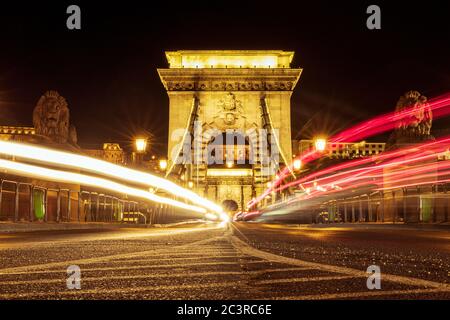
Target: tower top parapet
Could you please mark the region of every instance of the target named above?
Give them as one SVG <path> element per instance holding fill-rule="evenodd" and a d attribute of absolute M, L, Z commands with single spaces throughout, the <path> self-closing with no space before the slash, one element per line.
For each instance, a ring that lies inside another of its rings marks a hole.
<path fill-rule="evenodd" d="M 177 51 L 167 51 L 166 56 L 169 64 L 169 68 L 242 68 L 289 68 L 294 55 L 294 51 L 270 50 L 181 50 Z"/>

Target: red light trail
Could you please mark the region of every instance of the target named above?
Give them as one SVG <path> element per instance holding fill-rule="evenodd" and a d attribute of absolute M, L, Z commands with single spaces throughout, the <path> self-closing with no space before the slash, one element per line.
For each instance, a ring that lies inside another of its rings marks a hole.
<path fill-rule="evenodd" d="M 385 161 L 389 159 L 401 156 L 405 157 L 403 163 L 394 161 L 390 163 L 385 163 L 384 166 L 397 166 L 408 164 L 407 159 L 411 162 L 428 159 L 426 158 L 413 158 L 412 154 L 418 155 L 418 152 L 443 152 L 445 148 L 449 146 L 450 138 L 445 138 L 425 144 L 391 152 L 387 152 L 370 158 L 360 159 L 331 167 L 311 174 L 295 181 L 280 186 L 290 171 L 288 167 L 285 167 L 278 176 L 262 194 L 248 203 L 248 209 L 253 207 L 271 193 L 283 190 L 289 187 L 300 185 L 305 191 L 305 183 L 312 179 L 316 179 L 321 176 L 332 173 L 337 171 L 364 165 L 377 161 Z M 404 125 L 418 121 L 415 117 L 418 111 L 415 105 L 398 112 L 393 112 L 375 117 L 343 131 L 329 139 L 329 144 L 345 142 L 353 142 L 388 131 L 393 129 L 401 123 Z M 434 118 L 444 117 L 450 113 L 450 94 L 447 94 L 431 100 L 425 107 L 425 113 L 432 113 Z M 308 163 L 320 157 L 320 152 L 311 149 L 293 160 L 300 160 L 302 164 Z M 361 174 L 367 170 L 376 170 L 374 167 L 355 169 L 346 173 L 349 175 Z M 338 173 L 338 175 L 345 176 L 345 173 Z M 327 177 L 329 181 L 333 177 Z M 432 153 L 431 158 L 436 156 Z M 339 180 L 334 183 L 336 185 Z"/>

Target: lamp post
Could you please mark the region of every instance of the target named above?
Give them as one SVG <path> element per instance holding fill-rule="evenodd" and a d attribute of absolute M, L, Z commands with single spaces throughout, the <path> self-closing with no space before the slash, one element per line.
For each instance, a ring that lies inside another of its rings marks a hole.
<path fill-rule="evenodd" d="M 137 137 L 134 142 L 135 152 L 133 152 L 133 161 L 135 165 L 139 165 L 142 163 L 144 155 L 145 154 L 147 149 L 148 139 L 144 137 Z"/>
<path fill-rule="evenodd" d="M 137 153 L 145 153 L 147 146 L 147 139 L 145 138 L 136 138 L 135 141 L 135 146 Z"/>

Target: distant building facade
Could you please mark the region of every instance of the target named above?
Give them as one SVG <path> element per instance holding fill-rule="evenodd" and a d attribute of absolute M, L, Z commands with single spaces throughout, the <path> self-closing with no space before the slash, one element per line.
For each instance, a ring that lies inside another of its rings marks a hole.
<path fill-rule="evenodd" d="M 31 136 L 35 135 L 35 128 L 33 127 L 11 126 L 0 126 L 0 140 L 4 140 L 9 141 L 9 140 L 18 141 L 25 141 L 30 140 Z"/>
<path fill-rule="evenodd" d="M 126 165 L 128 161 L 127 160 L 127 156 L 126 152 L 122 149 L 118 143 L 104 143 L 102 149 L 83 149 L 82 152 L 88 155 L 94 157 L 116 164 L 121 165 Z"/>
<path fill-rule="evenodd" d="M 324 152 L 324 156 L 327 156 L 332 159 L 352 159 L 376 155 L 384 152 L 386 147 L 386 143 L 380 142 L 371 142 L 361 141 L 363 142 L 351 143 L 331 143 L 327 144 L 327 148 Z M 294 141 L 293 144 L 294 154 L 299 155 L 303 154 L 309 150 L 314 150 L 314 140 L 300 140 L 298 141 Z"/>

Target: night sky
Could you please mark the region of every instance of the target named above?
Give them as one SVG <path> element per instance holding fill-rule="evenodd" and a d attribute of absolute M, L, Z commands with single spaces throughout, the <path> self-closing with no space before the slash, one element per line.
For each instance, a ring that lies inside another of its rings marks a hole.
<path fill-rule="evenodd" d="M 16 1 L 16 5 L 1 3 L 0 12 L 0 125 L 31 125 L 33 109 L 39 97 L 48 89 L 56 90 L 67 99 L 71 113 L 71 123 L 77 127 L 79 144 L 83 147 L 98 148 L 104 141 L 117 142 L 126 147 L 132 136 L 144 129 L 154 135 L 154 152 L 164 154 L 167 137 L 168 115 L 168 99 L 156 71 L 157 67 L 167 67 L 164 50 L 199 49 L 279 49 L 296 51 L 293 67 L 302 67 L 304 71 L 292 98 L 293 137 L 308 138 L 319 132 L 331 134 L 366 118 L 393 110 L 400 95 L 414 88 L 430 98 L 450 91 L 450 10 L 443 2 L 427 1 L 397 1 L 395 6 L 384 2 L 344 1 L 325 2 L 321 1 L 296 1 L 291 5 L 286 1 L 257 2 L 235 1 L 187 1 L 180 3 L 165 1 L 166 5 L 146 2 L 120 1 L 74 1 L 70 2 L 60 1 L 56 3 L 41 1 L 37 4 Z M 79 32 L 66 29 L 66 7 L 71 4 L 79 4 L 82 12 L 82 28 Z M 382 14 L 382 29 L 373 31 L 366 29 L 366 7 L 371 4 L 379 4 Z M 449 119 L 436 122 L 434 129 L 449 128 Z"/>

